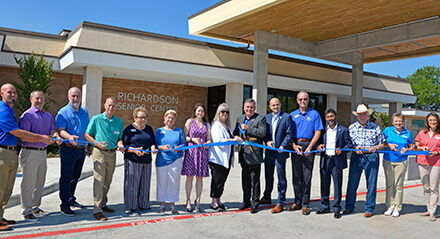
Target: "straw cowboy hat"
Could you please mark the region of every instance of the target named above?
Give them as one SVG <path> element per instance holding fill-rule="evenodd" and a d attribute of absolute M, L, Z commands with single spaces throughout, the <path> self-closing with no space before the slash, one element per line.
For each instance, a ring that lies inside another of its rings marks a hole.
<path fill-rule="evenodd" d="M 372 109 L 368 109 L 366 105 L 362 104 L 361 104 L 357 106 L 357 110 L 356 111 L 352 111 L 353 114 L 357 116 L 359 114 L 357 113 L 362 113 L 367 112 L 371 115 L 373 111 Z"/>

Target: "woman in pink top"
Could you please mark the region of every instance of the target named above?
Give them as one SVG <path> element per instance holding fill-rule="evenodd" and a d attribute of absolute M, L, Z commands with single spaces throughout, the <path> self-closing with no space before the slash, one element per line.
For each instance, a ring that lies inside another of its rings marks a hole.
<path fill-rule="evenodd" d="M 436 219 L 434 215 L 437 207 L 439 192 L 440 164 L 440 126 L 439 128 L 440 118 L 436 113 L 431 113 L 427 115 L 425 122 L 425 130 L 420 131 L 415 139 L 418 149 L 423 150 L 430 150 L 430 156 L 422 155 L 417 155 L 417 162 L 419 165 L 419 170 L 422 184 L 423 184 L 425 198 L 427 206 L 427 211 L 421 215 L 429 217 L 431 221 L 435 221 Z"/>

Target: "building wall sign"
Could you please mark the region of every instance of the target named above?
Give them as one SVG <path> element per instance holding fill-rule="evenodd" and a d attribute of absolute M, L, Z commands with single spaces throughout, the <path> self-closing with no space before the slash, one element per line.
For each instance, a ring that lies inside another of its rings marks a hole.
<path fill-rule="evenodd" d="M 163 126 L 163 116 L 166 111 L 171 109 L 177 111 L 176 126 L 182 128 L 186 120 L 192 116 L 194 106 L 198 103 L 207 104 L 207 88 L 194 86 L 173 84 L 145 81 L 110 78 L 103 77 L 101 110 L 104 111 L 104 107 L 105 99 L 109 97 L 115 97 L 117 100 L 117 110 L 115 114 L 123 120 L 125 126 L 134 122 L 132 114 L 136 107 L 142 106 L 146 108 L 148 112 L 148 117 L 147 124 L 151 125 L 154 130 Z"/>
<path fill-rule="evenodd" d="M 151 94 L 147 94 L 131 92 L 118 92 L 117 97 L 118 103 L 118 110 L 127 110 L 131 111 L 140 106 L 144 107 L 148 109 L 152 112 L 165 112 L 170 109 L 178 111 L 179 98 L 175 96 L 163 95 Z M 128 101 L 130 103 L 124 103 Z"/>

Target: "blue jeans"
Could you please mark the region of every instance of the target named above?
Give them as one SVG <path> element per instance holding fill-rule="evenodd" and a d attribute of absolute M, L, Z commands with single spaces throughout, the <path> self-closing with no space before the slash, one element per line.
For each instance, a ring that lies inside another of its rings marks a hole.
<path fill-rule="evenodd" d="M 60 147 L 60 151 L 61 167 L 60 165 L 61 174 L 59 182 L 59 194 L 61 201 L 61 210 L 70 209 L 70 206 L 74 203 L 76 199 L 74 195 L 77 183 L 80 177 L 84 162 L 85 158 L 85 149 L 78 149 L 67 147 Z"/>
<path fill-rule="evenodd" d="M 356 191 L 357 191 L 361 175 L 363 170 L 365 170 L 366 181 L 367 183 L 367 191 L 365 207 L 365 212 L 373 213 L 376 203 L 377 178 L 378 174 L 379 162 L 379 155 L 376 153 L 368 154 L 364 154 L 358 155 L 353 152 L 351 157 L 350 164 L 349 175 L 346 198 L 345 207 L 348 210 L 353 211 L 355 207 L 356 197 Z"/>
<path fill-rule="evenodd" d="M 265 163 L 265 190 L 263 196 L 263 198 L 267 199 L 271 199 L 271 193 L 273 189 L 274 177 L 274 171 L 276 166 L 278 182 L 278 198 L 277 203 L 284 205 L 286 201 L 286 192 L 287 184 L 285 167 L 286 163 L 286 156 L 275 151 L 270 150 L 266 151 L 265 160 L 264 165 Z"/>

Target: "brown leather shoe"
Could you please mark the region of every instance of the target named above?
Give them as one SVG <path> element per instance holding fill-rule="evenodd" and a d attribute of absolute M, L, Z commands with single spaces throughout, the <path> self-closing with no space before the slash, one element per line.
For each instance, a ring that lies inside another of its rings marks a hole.
<path fill-rule="evenodd" d="M 352 211 L 347 209 L 345 209 L 343 210 L 343 214 L 346 214 L 344 215 L 352 213 Z"/>
<path fill-rule="evenodd" d="M 259 202 L 259 204 L 272 204 L 272 201 L 269 199 L 262 198 Z"/>
<path fill-rule="evenodd" d="M 16 224 L 16 221 L 14 220 L 8 220 L 4 218 L 3 217 L 0 221 L 0 225 L 9 225 Z"/>
<path fill-rule="evenodd" d="M 287 208 L 288 211 L 294 211 L 302 209 L 301 208 L 301 206 L 296 204 L 294 204 Z"/>
<path fill-rule="evenodd" d="M 110 213 L 114 213 L 115 211 L 115 210 L 108 207 L 109 206 L 105 206 L 101 208 L 104 212 Z"/>
<path fill-rule="evenodd" d="M 369 218 L 373 216 L 373 214 L 369 212 L 366 212 L 364 215 L 365 218 Z"/>
<path fill-rule="evenodd" d="M 95 218 L 96 219 L 100 221 L 106 221 L 107 219 L 103 213 L 101 212 L 97 212 L 99 213 L 93 213 L 93 215 Z"/>
<path fill-rule="evenodd" d="M 306 207 L 302 207 L 302 214 L 305 215 L 309 215 L 310 213 L 309 209 Z"/>
<path fill-rule="evenodd" d="M 282 204 L 277 203 L 275 207 L 273 208 L 271 212 L 274 213 L 278 213 L 283 211 L 284 210 L 283 206 L 280 205 Z"/>
<path fill-rule="evenodd" d="M 0 225 L 0 231 L 7 231 L 12 230 L 11 226 L 7 225 Z"/>

